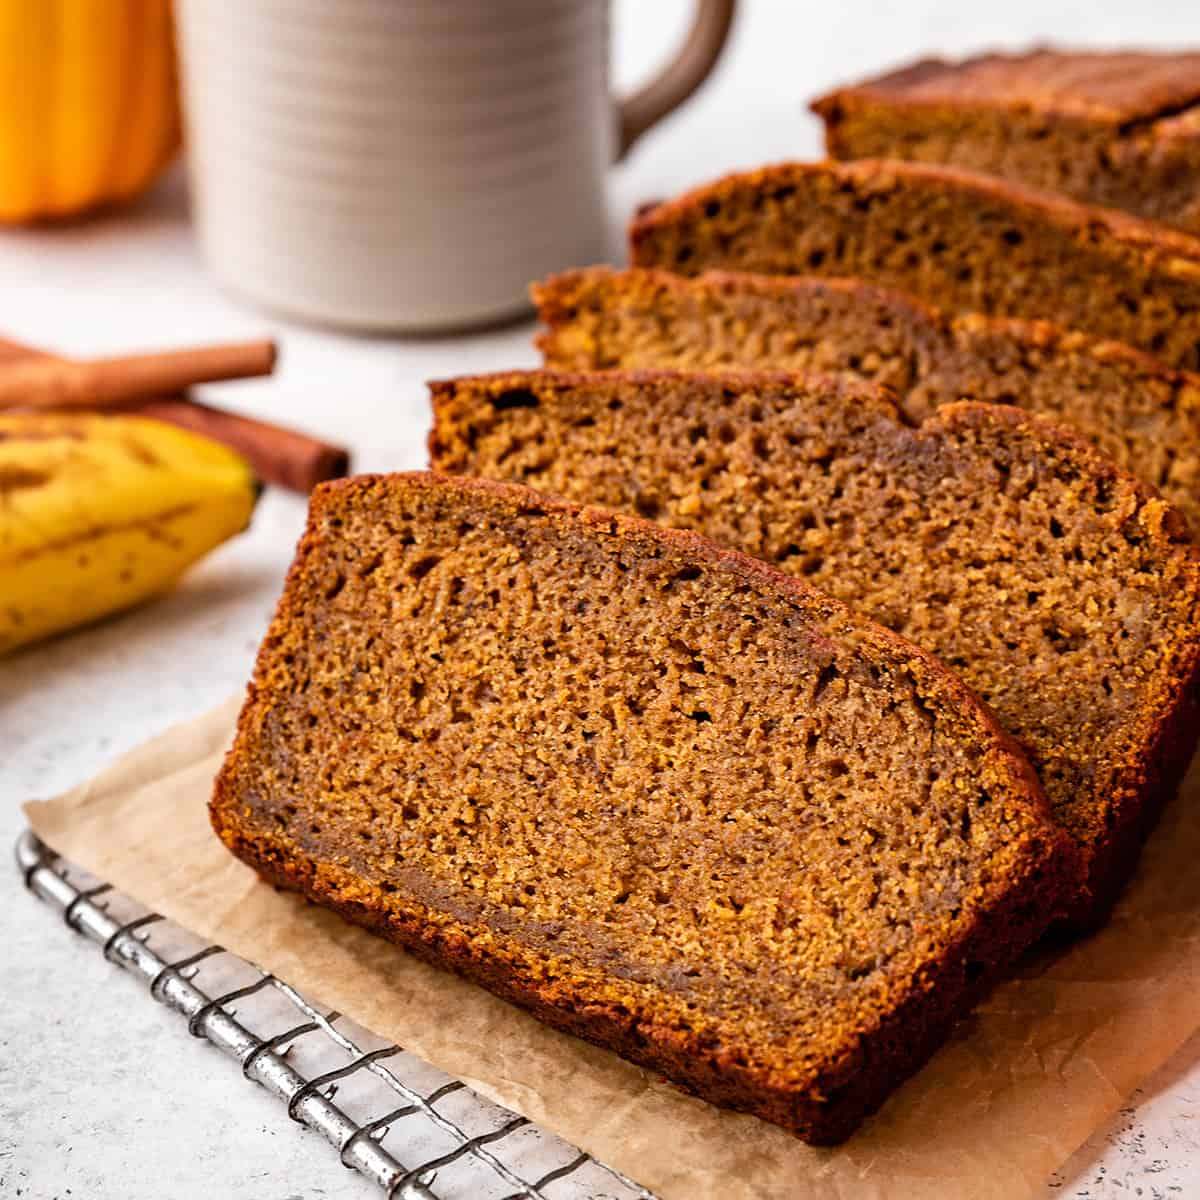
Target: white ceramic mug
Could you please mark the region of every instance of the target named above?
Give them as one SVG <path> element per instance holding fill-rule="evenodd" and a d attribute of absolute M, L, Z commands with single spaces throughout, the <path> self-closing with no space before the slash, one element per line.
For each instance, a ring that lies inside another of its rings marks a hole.
<path fill-rule="evenodd" d="M 602 260 L 606 257 L 605 170 L 644 131 L 682 102 L 709 73 L 729 32 L 735 0 L 698 0 L 692 31 L 680 53 L 656 80 L 619 105 L 609 97 L 607 0 L 177 0 L 190 164 L 200 239 L 210 266 L 228 287 L 269 307 L 310 320 L 360 330 L 421 332 L 499 321 L 527 310 L 527 283 L 552 271 Z"/>

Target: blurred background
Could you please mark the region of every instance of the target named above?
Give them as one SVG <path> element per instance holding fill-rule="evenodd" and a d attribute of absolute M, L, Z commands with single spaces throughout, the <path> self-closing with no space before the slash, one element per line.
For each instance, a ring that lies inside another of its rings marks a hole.
<path fill-rule="evenodd" d="M 221 284 L 198 242 L 193 217 L 197 185 L 178 156 L 144 194 L 69 220 L 0 227 L 0 336 L 77 358 L 272 336 L 281 352 L 274 376 L 197 388 L 196 396 L 232 411 L 302 429 L 349 448 L 359 471 L 397 470 L 424 466 L 428 378 L 536 364 L 529 319 L 478 332 L 427 335 L 342 332 L 261 306 Z M 0 1010 L 0 1075 L 21 1082 L 18 1102 L 0 1086 L 0 1126 L 17 1132 L 25 1176 L 16 1182 L 0 1153 L 0 1194 L 108 1196 L 101 1181 L 124 1178 L 124 1197 L 209 1195 L 270 1197 L 362 1195 L 313 1138 L 286 1127 L 267 1098 L 231 1084 L 224 1066 L 164 1026 L 168 1019 L 146 1003 L 120 1013 L 129 1041 L 115 1066 L 109 1036 L 125 993 L 110 986 L 109 969 L 35 923 L 13 919 L 2 934 L 7 1002 Z M 609 170 L 601 255 L 622 261 L 622 231 L 636 206 L 734 169 L 779 159 L 820 157 L 820 127 L 805 103 L 835 85 L 926 54 L 955 55 L 1048 42 L 1079 46 L 1200 46 L 1200 10 L 1193 0 L 1105 3 L 1020 0 L 984 5 L 951 0 L 908 0 L 903 4 L 744 0 L 710 79 Z M 165 726 L 201 712 L 242 688 L 305 516 L 304 496 L 272 487 L 261 498 L 250 530 L 210 555 L 161 601 L 0 660 L 0 744 L 6 752 L 0 842 L 11 845 L 21 828 L 19 802 L 65 789 Z M 627 94 L 654 73 L 676 51 L 693 19 L 691 0 L 616 0 L 612 8 L 612 91 Z M 149 1168 L 169 1160 L 174 1185 L 161 1190 Z M 6 101 L 36 86 L 35 63 Z M 182 1071 L 190 1075 L 187 1103 L 172 1086 Z M 129 87 L 150 86 L 143 58 Z M 84 86 L 71 103 L 98 103 Z M 87 47 L 63 45 L 61 54 L 86 55 Z M 161 1039 L 171 1039 L 169 1056 L 154 1052 Z"/>

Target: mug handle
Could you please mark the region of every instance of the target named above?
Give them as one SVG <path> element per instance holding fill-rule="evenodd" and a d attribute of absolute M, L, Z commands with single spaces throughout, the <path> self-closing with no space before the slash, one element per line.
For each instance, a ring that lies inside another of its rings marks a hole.
<path fill-rule="evenodd" d="M 736 0 L 698 0 L 693 21 L 686 40 L 673 60 L 654 78 L 631 95 L 618 103 L 620 141 L 617 159 L 623 158 L 640 136 L 685 101 L 711 73 L 726 43 L 736 10 Z"/>

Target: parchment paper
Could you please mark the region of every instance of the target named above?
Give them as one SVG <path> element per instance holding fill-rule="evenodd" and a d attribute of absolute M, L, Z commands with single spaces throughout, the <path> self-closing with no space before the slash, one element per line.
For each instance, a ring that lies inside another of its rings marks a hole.
<path fill-rule="evenodd" d="M 476 987 L 416 962 L 400 950 L 293 896 L 275 892 L 229 855 L 210 832 L 206 812 L 209 788 L 237 710 L 235 701 L 134 751 L 101 775 L 57 799 L 26 805 L 34 829 L 58 852 L 186 927 L 232 950 L 613 1165 L 668 1200 L 739 1200 L 744 1197 L 957 1200 L 1028 1197 L 1200 1024 L 1200 770 L 1196 766 L 1146 849 L 1140 872 L 1105 931 L 1080 944 L 1034 955 L 960 1029 L 947 1046 L 848 1143 L 833 1150 L 812 1149 L 758 1119 L 717 1110 L 610 1054 L 555 1032 Z"/>

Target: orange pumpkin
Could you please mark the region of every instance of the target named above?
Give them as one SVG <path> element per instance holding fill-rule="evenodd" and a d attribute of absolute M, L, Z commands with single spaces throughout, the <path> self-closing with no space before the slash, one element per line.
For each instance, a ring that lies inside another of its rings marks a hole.
<path fill-rule="evenodd" d="M 180 142 L 180 123 L 169 0 L 0 0 L 0 221 L 19 222 L 66 216 L 134 197 L 150 185 L 172 158 Z"/>

